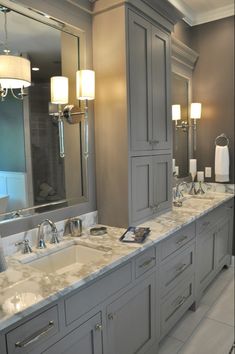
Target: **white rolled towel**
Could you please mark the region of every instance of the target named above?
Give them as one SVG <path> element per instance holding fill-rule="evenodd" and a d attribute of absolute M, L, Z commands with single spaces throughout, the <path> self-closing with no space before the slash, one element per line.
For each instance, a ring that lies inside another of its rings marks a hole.
<path fill-rule="evenodd" d="M 218 182 L 229 182 L 229 151 L 228 146 L 222 146 L 216 145 L 215 154 L 215 181 Z"/>

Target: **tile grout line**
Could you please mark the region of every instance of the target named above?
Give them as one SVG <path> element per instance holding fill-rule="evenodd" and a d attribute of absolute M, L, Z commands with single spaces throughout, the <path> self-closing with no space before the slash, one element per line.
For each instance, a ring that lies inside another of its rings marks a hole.
<path fill-rule="evenodd" d="M 234 326 L 230 324 L 217 320 L 206 316 L 205 318 L 218 323 L 229 326 L 229 327 L 234 328 Z"/>
<path fill-rule="evenodd" d="M 210 310 L 214 305 L 216 302 L 220 297 L 223 292 L 227 286 L 229 286 L 231 282 L 231 279 L 223 288 L 219 295 L 217 297 L 215 301 L 210 305 L 208 305 L 209 308 L 207 310 L 191 334 L 184 343 L 182 347 L 177 352 L 177 354 L 178 354 L 190 339 L 193 335 L 198 327 L 201 325 L 202 321 L 206 319 L 210 319 L 212 322 L 213 320 L 208 317 L 207 316 L 207 315 Z M 226 325 L 232 328 L 234 328 L 234 326 L 229 325 L 223 322 L 218 321 L 214 320 L 216 322 L 222 324 Z M 182 342 L 182 340 L 180 340 L 177 338 L 173 336 L 170 336 L 173 338 L 177 340 Z M 205 303 L 204 305 L 206 305 Z M 233 282 L 233 279 L 232 280 Z"/>

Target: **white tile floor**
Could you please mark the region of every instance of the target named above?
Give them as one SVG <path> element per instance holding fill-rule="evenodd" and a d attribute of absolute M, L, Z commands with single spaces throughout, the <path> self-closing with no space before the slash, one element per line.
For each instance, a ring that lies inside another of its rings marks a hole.
<path fill-rule="evenodd" d="M 235 351 L 230 352 L 232 346 L 234 341 L 234 267 L 230 267 L 229 269 L 222 271 L 210 286 L 201 300 L 200 304 L 196 312 L 188 311 L 172 330 L 166 338 L 160 343 L 159 354 L 235 354 Z"/>

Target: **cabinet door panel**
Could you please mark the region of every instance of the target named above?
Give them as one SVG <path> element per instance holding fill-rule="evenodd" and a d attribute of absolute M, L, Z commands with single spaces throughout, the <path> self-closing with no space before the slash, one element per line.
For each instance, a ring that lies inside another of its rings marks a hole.
<path fill-rule="evenodd" d="M 216 264 L 216 268 L 220 268 L 218 267 L 225 265 L 223 264 L 225 257 L 229 255 L 229 220 L 225 220 L 227 221 L 225 222 L 221 225 L 216 233 L 216 243 L 215 252 Z"/>
<path fill-rule="evenodd" d="M 200 292 L 204 290 L 209 283 L 213 278 L 215 269 L 215 259 L 214 255 L 215 251 L 215 235 L 214 231 L 209 231 L 199 235 L 199 238 L 197 246 L 197 268 L 196 272 L 197 276 L 197 283 L 198 289 Z"/>
<path fill-rule="evenodd" d="M 149 216 L 153 213 L 151 206 L 153 205 L 153 183 L 152 174 L 153 176 L 152 167 L 152 156 L 144 156 L 142 157 L 138 157 L 132 158 L 132 186 L 131 184 L 132 192 L 132 220 L 137 221 Z"/>
<path fill-rule="evenodd" d="M 171 155 L 161 155 L 153 157 L 153 177 L 154 203 L 157 212 L 170 208 L 172 199 L 171 184 Z"/>
<path fill-rule="evenodd" d="M 129 14 L 129 70 L 130 80 L 129 84 L 131 93 L 130 98 L 130 114 L 131 148 L 134 150 L 147 150 L 152 148 L 150 142 L 152 134 L 152 117 L 151 94 L 151 24 L 146 20 L 130 11 Z"/>
<path fill-rule="evenodd" d="M 102 349 L 102 332 L 99 326 L 101 325 L 101 316 L 102 315 L 98 314 L 93 317 L 82 325 L 73 331 L 43 353 L 46 354 L 102 354 L 103 350 Z"/>
<path fill-rule="evenodd" d="M 169 100 L 170 78 L 170 69 L 169 65 L 170 61 L 170 43 L 169 36 L 153 26 L 152 41 L 152 78 L 153 100 L 153 141 L 157 142 L 153 145 L 154 149 L 170 149 L 171 145 L 171 125 L 170 104 Z"/>
<path fill-rule="evenodd" d="M 107 311 L 107 316 L 108 324 L 107 323 L 108 334 L 107 332 L 109 344 L 108 353 L 117 354 L 137 354 L 145 353 L 147 349 L 154 343 L 155 339 L 154 318 L 155 314 L 154 283 L 154 276 L 152 276 L 138 286 L 132 289 L 108 306 Z"/>

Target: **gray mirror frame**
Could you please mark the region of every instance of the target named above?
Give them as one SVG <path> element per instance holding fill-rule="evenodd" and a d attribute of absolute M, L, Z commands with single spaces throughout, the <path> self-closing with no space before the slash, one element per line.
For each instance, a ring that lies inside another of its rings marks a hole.
<path fill-rule="evenodd" d="M 192 95 L 193 75 L 193 71 L 195 67 L 196 62 L 199 56 L 199 54 L 187 46 L 179 40 L 172 34 L 172 48 L 171 63 L 172 67 L 171 71 L 176 74 L 184 78 L 188 81 L 188 104 L 189 102 L 188 112 L 190 112 L 190 105 L 192 101 Z M 193 132 L 192 128 L 189 128 L 188 141 L 188 147 L 189 149 L 188 153 L 189 159 L 193 158 L 194 152 L 193 144 Z"/>
<path fill-rule="evenodd" d="M 80 47 L 80 65 L 81 69 L 92 68 L 92 24 L 90 10 L 91 9 L 83 7 L 82 10 L 79 6 L 79 11 L 74 11 L 74 6 L 67 3 L 63 6 L 56 6 L 56 1 L 52 4 L 54 0 L 37 2 L 37 7 L 35 10 L 35 1 L 31 0 L 21 0 L 17 3 L 10 0 L 1 0 L 0 3 L 5 6 L 24 15 L 40 21 L 46 24 L 50 24 L 50 20 L 41 14 L 46 14 L 50 15 L 52 19 L 62 25 L 64 30 L 79 37 Z M 93 103 L 89 102 L 89 152 L 90 150 L 88 161 L 88 182 L 87 180 L 88 190 L 87 197 L 88 201 L 76 205 L 55 210 L 8 221 L 6 221 L 0 224 L 0 235 L 4 237 L 12 234 L 26 231 L 35 227 L 44 219 L 49 218 L 56 222 L 67 218 L 79 215 L 96 210 L 95 189 L 95 182 L 94 137 L 94 112 Z"/>

